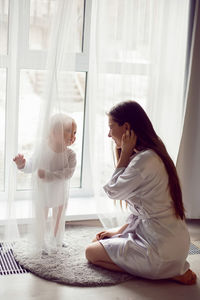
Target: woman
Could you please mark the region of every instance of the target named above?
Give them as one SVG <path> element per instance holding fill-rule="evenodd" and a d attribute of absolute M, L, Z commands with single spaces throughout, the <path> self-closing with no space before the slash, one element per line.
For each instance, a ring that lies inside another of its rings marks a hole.
<path fill-rule="evenodd" d="M 112 108 L 108 114 L 110 131 L 108 136 L 112 138 L 116 143 L 117 163 L 116 169 L 112 176 L 111 180 L 104 186 L 104 190 L 111 199 L 118 199 L 126 201 L 131 212 L 126 224 L 116 231 L 103 231 L 97 234 L 95 239 L 92 244 L 87 247 L 86 252 L 86 256 L 89 261 L 94 264 L 115 271 L 127 272 L 134 275 L 151 279 L 164 279 L 169 278 L 184 284 L 194 284 L 196 281 L 196 275 L 189 268 L 189 264 L 186 260 L 188 254 L 190 242 L 189 234 L 185 222 L 185 217 L 181 191 L 176 169 L 166 150 L 165 146 L 157 135 L 147 115 L 140 105 L 134 101 L 127 101 L 119 104 Z"/>

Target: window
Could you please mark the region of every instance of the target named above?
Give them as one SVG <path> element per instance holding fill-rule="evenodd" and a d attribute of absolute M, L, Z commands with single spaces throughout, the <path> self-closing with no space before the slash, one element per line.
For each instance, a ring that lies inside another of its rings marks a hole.
<path fill-rule="evenodd" d="M 0 11 L 2 18 L 1 16 L 0 25 L 1 30 L 0 32 L 1 36 L 0 51 L 0 55 L 5 55 L 7 54 L 8 42 L 8 1 L 10 0 L 5 0 L 0 2 Z"/>
<path fill-rule="evenodd" d="M 2 16 L 0 20 L 0 34 L 1 38 L 0 47 L 0 80 L 1 84 L 0 93 L 0 192 L 4 192 L 5 190 L 5 127 L 6 105 L 6 92 L 7 70 L 7 63 L 6 58 L 8 47 L 8 0 L 5 0 L 0 2 L 0 12 Z"/>
<path fill-rule="evenodd" d="M 36 133 L 39 109 L 44 89 L 44 82 L 46 59 L 46 53 L 53 13 L 56 8 L 56 0 L 0 0 L 1 25 L 0 64 L 0 79 L 1 83 L 0 96 L 0 183 L 1 200 L 7 192 L 9 177 L 9 169 L 12 163 L 12 153 L 11 149 L 15 148 L 15 153 L 23 153 L 27 158 L 32 153 L 33 149 L 34 138 Z M 59 96 L 62 101 L 62 110 L 74 117 L 77 122 L 78 127 L 77 138 L 76 142 L 73 146 L 77 154 L 77 167 L 74 175 L 71 180 L 72 195 L 86 195 L 89 193 L 83 179 L 83 160 L 87 160 L 87 154 L 83 150 L 84 142 L 85 110 L 88 64 L 88 50 L 91 1 L 75 0 L 72 7 L 78 11 L 78 17 L 73 24 L 74 29 L 73 33 L 75 41 L 70 50 L 71 52 L 76 53 L 76 68 L 70 72 L 63 72 L 59 81 Z M 16 194 L 18 199 L 27 199 L 31 186 L 30 175 L 17 172 L 16 177 Z M 65 105 L 67 97 L 70 97 L 70 107 Z"/>
<path fill-rule="evenodd" d="M 124 1 L 109 0 L 96 1 L 90 0 L 71 0 L 74 9 L 78 12 L 78 16 L 73 25 L 73 42 L 66 56 L 69 60 L 71 53 L 75 54 L 75 69 L 62 73 L 59 82 L 59 96 L 62 101 L 62 109 L 74 117 L 78 124 L 77 141 L 73 146 L 77 154 L 78 162 L 76 170 L 71 182 L 71 196 L 77 197 L 92 196 L 90 161 L 87 149 L 88 140 L 92 139 L 88 133 L 92 118 L 90 112 L 94 99 L 88 99 L 89 63 L 89 46 L 92 28 L 97 29 L 98 39 L 98 54 L 102 63 L 99 67 L 104 71 L 99 73 L 98 82 L 100 91 L 97 105 L 99 109 L 96 118 L 95 134 L 101 134 L 101 143 L 105 145 L 105 152 L 99 150 L 99 155 L 104 161 L 101 178 L 98 183 L 103 185 L 106 176 L 111 170 L 111 159 L 105 153 L 110 145 L 107 145 L 107 118 L 104 113 L 116 102 L 131 98 L 140 99 L 140 104 L 145 108 L 154 106 L 158 109 L 159 105 L 154 103 L 154 98 L 161 99 L 160 94 L 168 106 L 172 97 L 168 97 L 166 90 L 170 91 L 171 87 L 169 80 L 172 75 L 184 83 L 184 62 L 186 53 L 189 0 L 180 5 L 179 1 L 153 2 L 146 0 L 136 1 Z M 42 94 L 44 90 L 44 83 L 47 47 L 50 36 L 53 15 L 55 11 L 57 0 L 0 0 L 0 33 L 1 37 L 0 46 L 0 179 L 0 201 L 5 198 L 8 192 L 9 174 L 14 153 L 22 152 L 28 157 L 32 152 L 37 128 L 39 107 L 42 102 Z M 29 175 L 17 172 L 16 177 L 16 199 L 29 199 L 31 184 Z M 92 5 L 96 3 L 99 10 L 93 27 L 90 26 Z M 174 98 L 182 101 L 182 86 L 180 82 L 180 96 Z M 70 112 L 65 100 L 70 97 Z M 174 63 L 177 63 L 178 77 L 174 71 Z M 153 100 L 151 104 L 148 98 L 150 93 Z M 160 113 L 159 125 L 164 118 Z M 173 22 L 168 22 L 169 15 Z M 160 61 L 164 62 L 160 69 Z M 165 23 L 170 25 L 165 29 Z M 177 43 L 180 47 L 173 47 Z M 179 11 L 179 19 L 176 15 Z M 173 63 L 168 64 L 168 60 Z M 174 85 L 178 85 L 174 80 Z M 159 113 L 155 113 L 156 118 Z M 180 40 L 176 38 L 180 36 Z"/>
<path fill-rule="evenodd" d="M 37 132 L 37 125 L 39 121 L 38 117 L 40 110 L 44 85 L 44 76 L 45 71 L 41 70 L 26 69 L 21 69 L 20 74 L 19 101 L 18 131 L 18 152 L 23 154 L 27 159 L 33 151 L 34 138 Z M 82 133 L 84 109 L 85 86 L 86 78 L 86 72 L 72 72 L 70 73 L 62 73 L 59 81 L 60 85 L 60 93 L 59 98 L 63 100 L 61 110 L 71 115 L 76 121 L 78 125 L 78 131 L 76 143 L 72 146 L 77 154 L 77 161 L 78 163 L 74 174 L 71 180 L 71 187 L 80 188 L 81 186 L 81 169 L 82 147 Z M 17 175 L 17 190 L 29 190 L 31 187 L 31 175 L 18 172 Z M 67 100 L 67 105 L 65 104 Z"/>
<path fill-rule="evenodd" d="M 30 0 L 30 4 L 29 37 L 29 49 L 34 50 L 46 50 L 47 48 L 50 31 L 52 20 L 53 13 L 56 8 L 56 0 Z M 75 35 L 75 43 L 70 51 L 79 53 L 83 51 L 83 38 L 84 4 L 84 0 L 74 0 L 76 5 L 72 8 L 77 10 L 78 17 L 76 21 L 75 19 L 74 26 L 73 35 Z"/>
<path fill-rule="evenodd" d="M 1 192 L 4 191 L 5 187 L 5 159 L 4 161 L 5 153 L 5 116 L 6 104 L 5 106 L 6 98 L 6 69 L 0 69 L 0 80 L 1 84 L 0 95 L 0 190 Z"/>

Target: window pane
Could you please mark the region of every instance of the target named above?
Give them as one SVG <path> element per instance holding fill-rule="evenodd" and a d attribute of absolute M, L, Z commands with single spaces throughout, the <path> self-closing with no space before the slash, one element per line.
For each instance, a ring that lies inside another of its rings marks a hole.
<path fill-rule="evenodd" d="M 19 122 L 18 145 L 18 152 L 23 153 L 27 158 L 32 155 L 34 139 L 36 135 L 38 120 L 40 106 L 41 104 L 45 78 L 45 71 L 31 70 L 22 70 L 20 76 L 20 90 L 19 113 Z M 60 75 L 59 82 L 59 94 L 61 110 L 74 118 L 77 123 L 77 136 L 75 144 L 71 146 L 77 154 L 77 166 L 74 174 L 71 180 L 71 187 L 77 187 L 75 188 L 81 187 L 82 141 L 84 110 L 85 84 L 86 74 L 82 72 L 64 72 Z M 17 190 L 23 190 L 30 189 L 31 185 L 31 175 L 18 172 L 17 177 Z"/>
<path fill-rule="evenodd" d="M 0 55 L 4 55 L 7 54 L 7 47 L 8 29 L 8 0 L 0 0 L 0 35 Z"/>
<path fill-rule="evenodd" d="M 4 69 L 0 69 L 0 80 L 1 84 L 0 93 L 0 191 L 3 191 L 4 189 L 4 179 L 5 181 L 4 174 L 4 163 L 5 145 L 5 118 L 6 104 L 5 106 L 6 100 L 6 70 Z"/>
<path fill-rule="evenodd" d="M 59 3 L 55 0 L 30 0 L 30 23 L 29 42 L 29 46 L 31 50 L 47 50 L 49 38 L 50 34 L 50 30 L 53 16 L 56 10 L 56 4 Z M 73 45 L 73 49 L 69 49 L 70 52 L 82 52 L 82 39 L 83 29 L 84 7 L 84 0 L 73 0 L 74 9 L 76 10 L 76 20 L 74 20 L 73 29 L 74 27 L 73 40 L 75 35 L 75 44 Z"/>

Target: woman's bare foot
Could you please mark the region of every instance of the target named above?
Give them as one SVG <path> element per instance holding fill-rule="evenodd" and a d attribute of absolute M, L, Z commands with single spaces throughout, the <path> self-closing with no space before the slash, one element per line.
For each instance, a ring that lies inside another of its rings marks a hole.
<path fill-rule="evenodd" d="M 182 275 L 178 276 L 176 276 L 172 278 L 171 279 L 185 285 L 192 285 L 196 283 L 196 278 L 197 278 L 195 273 L 191 270 L 190 269 L 187 271 Z"/>

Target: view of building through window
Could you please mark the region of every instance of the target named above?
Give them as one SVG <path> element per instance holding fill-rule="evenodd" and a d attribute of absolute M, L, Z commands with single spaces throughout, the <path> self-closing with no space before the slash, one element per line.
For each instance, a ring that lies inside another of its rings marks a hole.
<path fill-rule="evenodd" d="M 48 43 L 50 35 L 51 26 L 53 18 L 53 14 L 56 8 L 56 0 L 30 0 L 30 17 L 29 40 L 29 48 L 32 50 L 46 50 L 48 46 Z M 84 0 L 75 0 L 72 7 L 77 10 L 78 18 L 74 22 L 73 26 L 74 30 L 73 33 L 75 41 L 74 45 L 72 45 L 72 49 L 69 49 L 73 52 L 82 52 L 83 29 L 84 9 Z"/>
<path fill-rule="evenodd" d="M 9 113 L 6 107 L 12 107 L 12 103 L 16 105 L 16 113 L 15 128 L 18 128 L 18 135 L 16 139 L 18 142 L 17 148 L 19 153 L 23 153 L 27 157 L 32 154 L 35 135 L 37 131 L 37 120 L 44 91 L 45 85 L 45 72 L 44 68 L 46 64 L 44 54 L 47 49 L 50 36 L 51 26 L 55 14 L 57 1 L 55 0 L 37 0 L 17 1 L 14 3 L 8 0 L 0 0 L 0 33 L 1 37 L 0 42 L 0 80 L 1 84 L 0 95 L 0 191 L 4 191 L 5 187 L 6 161 L 7 152 L 5 151 L 6 147 L 6 139 L 5 132 L 9 139 L 10 133 L 7 124 L 9 117 Z M 77 154 L 77 165 L 75 173 L 71 181 L 71 187 L 81 188 L 82 153 L 84 112 L 86 83 L 86 72 L 78 65 L 77 67 L 79 71 L 69 72 L 64 72 L 60 75 L 59 82 L 59 101 L 62 111 L 72 116 L 77 121 L 77 136 L 76 143 L 72 146 Z M 74 42 L 69 50 L 74 53 L 82 53 L 83 47 L 84 2 L 84 0 L 74 0 L 72 7 L 76 12 L 77 18 L 73 23 L 73 38 Z M 17 191 L 23 191 L 31 188 L 31 175 L 17 172 L 16 185 Z M 12 76 L 18 77 L 17 86 L 13 89 L 12 93 L 16 93 L 12 99 L 8 96 L 8 86 L 12 86 L 11 81 L 11 68 L 12 70 Z M 12 51 L 13 47 L 20 49 L 20 60 L 14 61 L 13 54 L 17 51 Z M 34 53 L 34 59 L 30 58 L 30 53 Z M 19 10 L 15 10 L 15 5 L 19 5 Z M 22 27 L 20 27 L 18 20 L 22 23 Z M 9 35 L 16 39 L 9 38 Z M 8 61 L 12 56 L 12 61 Z M 6 167 L 9 168 L 9 162 Z M 12 16 L 12 20 L 8 18 Z M 13 41 L 14 44 L 9 44 Z M 27 61 L 29 66 L 27 68 Z"/>
<path fill-rule="evenodd" d="M 37 133 L 39 120 L 38 119 L 43 94 L 45 85 L 45 71 L 37 70 L 32 70 L 21 70 L 20 77 L 19 113 L 18 148 L 20 153 L 24 153 L 25 157 L 29 157 L 33 150 L 34 140 Z M 71 180 L 71 187 L 81 187 L 81 166 L 82 144 L 83 120 L 85 89 L 85 72 L 73 72 L 69 73 L 63 72 L 59 82 L 59 104 L 61 107 L 61 111 L 73 117 L 77 123 L 77 138 L 75 143 L 71 146 L 75 151 L 77 155 L 77 166 L 74 174 Z M 25 190 L 31 188 L 31 175 L 18 172 L 17 175 L 17 190 Z"/>

